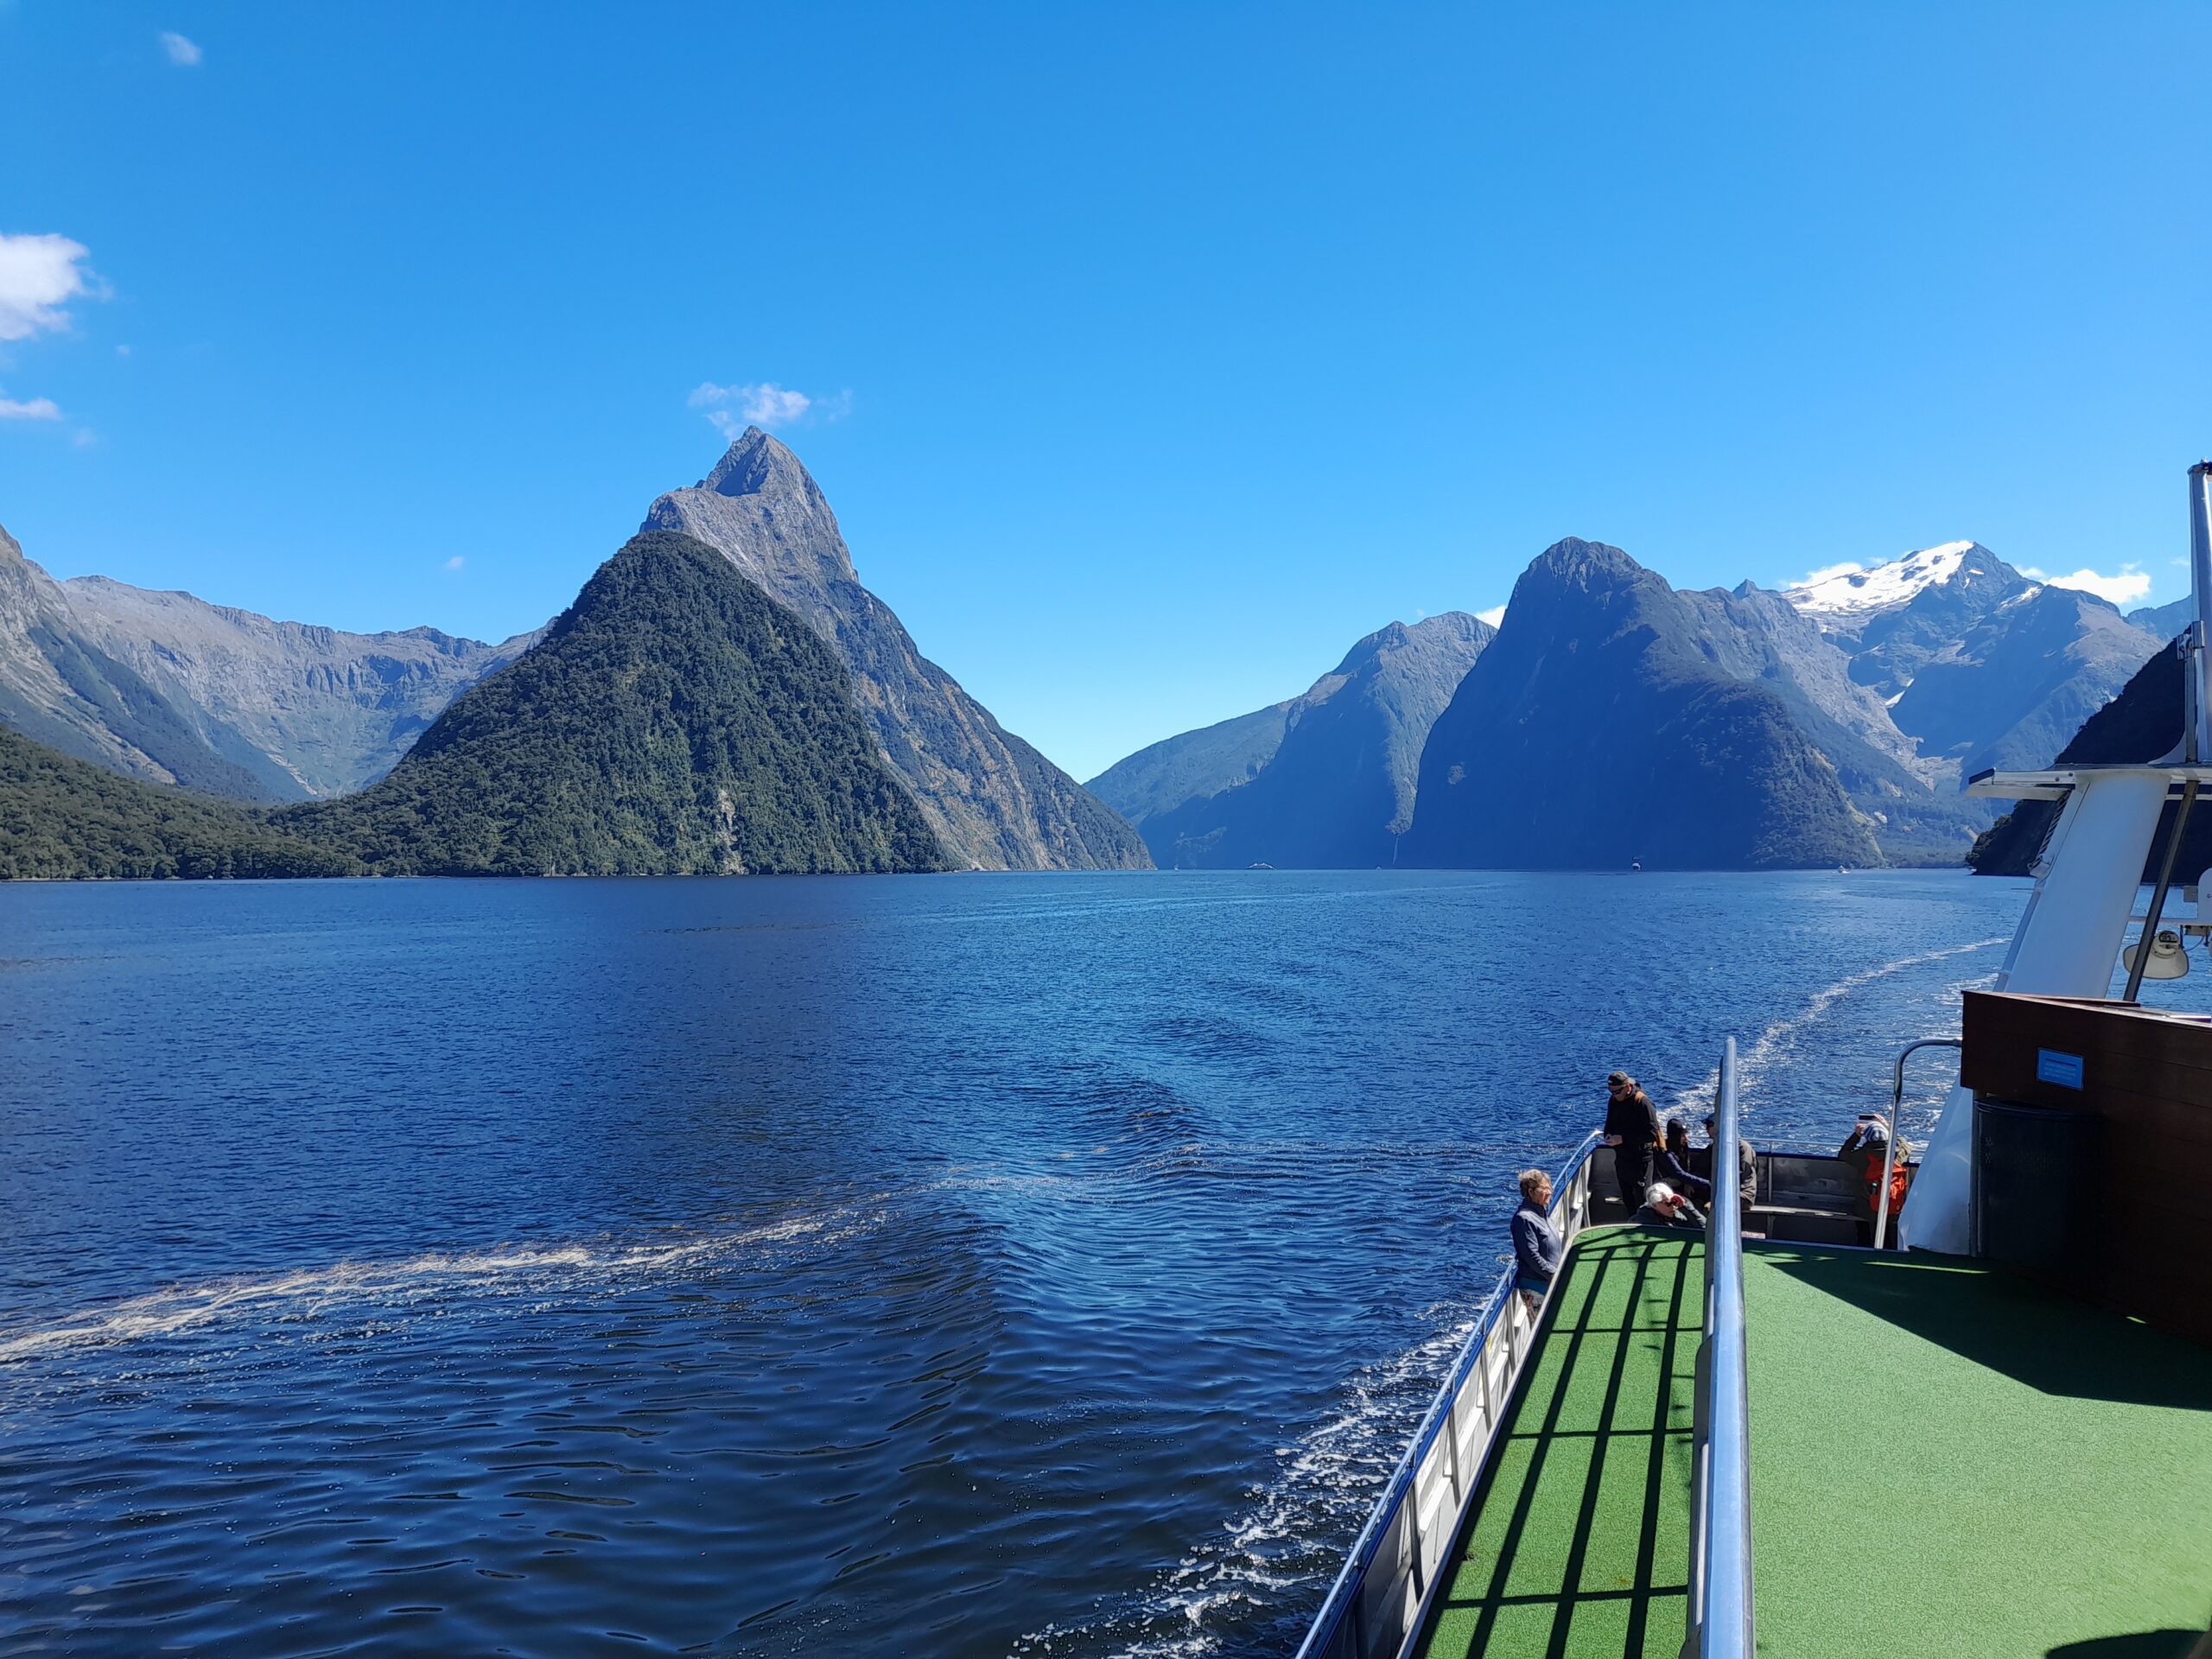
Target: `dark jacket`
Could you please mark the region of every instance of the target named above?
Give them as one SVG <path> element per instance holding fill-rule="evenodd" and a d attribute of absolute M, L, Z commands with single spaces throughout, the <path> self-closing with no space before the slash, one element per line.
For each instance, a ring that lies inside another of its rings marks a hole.
<path fill-rule="evenodd" d="M 1548 1282 L 1555 1276 L 1564 1250 L 1560 1238 L 1550 1224 L 1545 1211 L 1532 1200 L 1524 1198 L 1510 1221 L 1517 1275 Z"/>
<path fill-rule="evenodd" d="M 1709 1203 L 1712 1192 L 1711 1183 L 1688 1169 L 1663 1147 L 1655 1153 L 1655 1171 L 1656 1178 L 1699 1203 Z"/>
<path fill-rule="evenodd" d="M 1707 1224 L 1707 1218 L 1694 1204 L 1685 1202 L 1674 1217 L 1663 1216 L 1648 1203 L 1639 1209 L 1631 1218 L 1636 1224 L 1664 1226 L 1705 1228 Z"/>
<path fill-rule="evenodd" d="M 1624 1147 L 1652 1147 L 1662 1140 L 1661 1119 L 1647 1093 L 1639 1089 L 1620 1100 L 1609 1096 L 1603 1132 L 1607 1136 L 1620 1136 Z"/>

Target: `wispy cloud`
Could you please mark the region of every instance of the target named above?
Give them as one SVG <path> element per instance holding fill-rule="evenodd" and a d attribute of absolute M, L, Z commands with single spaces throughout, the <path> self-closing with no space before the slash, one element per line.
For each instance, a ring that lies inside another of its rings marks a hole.
<path fill-rule="evenodd" d="M 89 252 L 84 245 L 60 234 L 0 234 L 0 340 L 18 340 L 67 328 L 70 321 L 65 305 L 73 298 L 99 296 L 99 282 L 83 264 Z"/>
<path fill-rule="evenodd" d="M 725 385 L 706 381 L 689 394 L 688 406 L 701 411 L 726 439 L 734 440 L 749 425 L 772 430 L 811 419 L 836 420 L 851 411 L 851 393 L 844 391 L 829 397 L 817 397 L 772 383 Z"/>
<path fill-rule="evenodd" d="M 62 418 L 60 408 L 50 398 L 38 397 L 27 400 L 17 400 L 0 396 L 0 421 L 57 421 Z"/>
<path fill-rule="evenodd" d="M 2031 567 L 2020 567 L 2023 575 L 2050 585 L 2087 591 L 2119 607 L 2132 604 L 2146 598 L 2153 582 L 2136 563 L 2123 563 L 2119 571 L 2107 575 L 2087 567 L 2069 574 L 2050 574 Z"/>
<path fill-rule="evenodd" d="M 181 34 L 171 31 L 162 31 L 159 36 L 160 43 L 170 63 L 179 67 L 191 67 L 200 66 L 204 55 L 202 48 Z"/>
<path fill-rule="evenodd" d="M 1501 625 L 1508 607 L 1502 604 L 1489 609 L 1479 611 L 1475 613 L 1478 620 L 1494 627 Z"/>
<path fill-rule="evenodd" d="M 1868 567 L 1855 562 L 1844 562 L 1815 569 L 1792 582 L 1784 584 L 1788 588 L 1809 587 L 1831 578 L 1864 573 Z"/>
<path fill-rule="evenodd" d="M 455 555 L 446 560 L 443 568 L 448 571 L 457 572 L 462 569 L 465 564 L 465 556 Z"/>

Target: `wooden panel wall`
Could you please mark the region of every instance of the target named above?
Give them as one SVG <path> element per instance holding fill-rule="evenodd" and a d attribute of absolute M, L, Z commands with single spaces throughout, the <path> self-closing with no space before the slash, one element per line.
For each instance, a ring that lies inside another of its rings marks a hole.
<path fill-rule="evenodd" d="M 1978 1095 L 2012 1103 L 2094 1113 L 2104 1121 L 2098 1164 L 2069 1201 L 2095 1206 L 2100 1253 L 2094 1273 L 2097 1300 L 2120 1312 L 2212 1344 L 2212 1027 L 2091 1001 L 1968 991 L 1966 995 L 1961 1080 Z M 2038 1057 L 2044 1052 L 2080 1058 L 2082 1087 L 2078 1090 L 2038 1077 Z"/>

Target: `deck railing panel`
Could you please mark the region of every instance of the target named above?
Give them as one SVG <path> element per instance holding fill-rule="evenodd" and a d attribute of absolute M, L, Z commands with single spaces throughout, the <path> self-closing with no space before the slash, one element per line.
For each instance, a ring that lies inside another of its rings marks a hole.
<path fill-rule="evenodd" d="M 1508 1400 L 1532 1346 L 1533 1325 L 1512 1287 L 1513 1269 L 1503 1272 L 1472 1331 L 1360 1535 L 1299 1651 L 1299 1659 L 1392 1659 L 1414 1633 L 1419 1615 L 1471 1502 Z M 1556 1180 L 1551 1215 L 1568 1245 L 1588 1221 L 1591 1158 L 1602 1139 L 1592 1134 L 1578 1147 Z"/>

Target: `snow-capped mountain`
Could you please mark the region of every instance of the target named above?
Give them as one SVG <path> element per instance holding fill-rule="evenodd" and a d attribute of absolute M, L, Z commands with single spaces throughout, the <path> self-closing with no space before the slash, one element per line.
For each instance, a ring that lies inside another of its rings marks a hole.
<path fill-rule="evenodd" d="M 2095 594 L 2033 581 L 1978 543 L 1959 540 L 1918 550 L 1870 569 L 1837 570 L 1785 590 L 1783 596 L 1849 658 L 1850 678 L 1881 696 L 1901 733 L 1918 743 L 1920 757 L 1966 776 L 1990 766 L 2044 766 L 2088 715 L 2110 699 L 2162 643 Z"/>
<path fill-rule="evenodd" d="M 1904 607 L 1929 588 L 1949 585 L 1964 572 L 1969 577 L 1991 575 L 1990 566 L 2003 563 L 1974 541 L 1955 541 L 1909 552 L 1899 558 L 1872 568 L 1849 567 L 1820 574 L 1816 579 L 1784 588 L 1783 595 L 1800 611 L 1830 626 L 1848 626 L 1874 614 Z M 1964 568 L 1979 556 L 1978 568 L 1967 572 Z"/>

